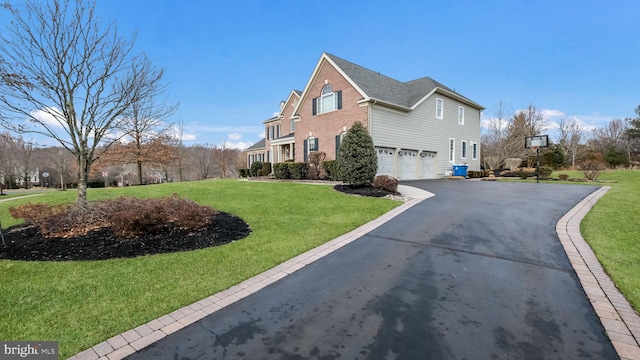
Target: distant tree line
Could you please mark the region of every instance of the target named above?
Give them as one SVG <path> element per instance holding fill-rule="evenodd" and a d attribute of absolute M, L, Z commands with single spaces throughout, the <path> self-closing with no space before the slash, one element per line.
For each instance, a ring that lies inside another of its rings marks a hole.
<path fill-rule="evenodd" d="M 604 167 L 612 168 L 625 167 L 640 167 L 640 105 L 635 110 L 635 117 L 622 119 L 613 119 L 606 125 L 596 128 L 588 129 L 575 119 L 561 119 L 558 123 L 553 135 L 549 140 L 549 147 L 540 149 L 541 164 L 557 169 L 578 169 L 589 164 L 600 164 Z M 511 115 L 501 101 L 497 106 L 492 117 L 483 129 L 481 140 L 481 162 L 483 167 L 489 171 L 513 166 L 513 159 L 522 159 L 521 166 L 531 166 L 536 156 L 535 151 L 524 147 L 525 137 L 543 135 L 549 126 L 548 121 L 534 105 L 530 105 L 525 109 Z"/>
<path fill-rule="evenodd" d="M 107 149 L 98 148 L 100 156 L 92 168 L 87 183 L 89 187 L 140 185 L 154 183 L 189 181 L 213 178 L 237 177 L 240 169 L 246 168 L 246 161 L 241 150 L 230 148 L 225 144 L 218 146 L 197 144 L 185 147 L 179 141 L 161 136 L 146 142 L 140 146 L 133 142 L 127 143 L 120 143 Z M 34 186 L 64 189 L 77 187 L 77 163 L 71 153 L 61 146 L 42 147 L 30 140 L 26 140 L 21 136 L 15 136 L 8 132 L 1 132 L 0 137 L 0 185 L 2 189 L 29 188 Z"/>

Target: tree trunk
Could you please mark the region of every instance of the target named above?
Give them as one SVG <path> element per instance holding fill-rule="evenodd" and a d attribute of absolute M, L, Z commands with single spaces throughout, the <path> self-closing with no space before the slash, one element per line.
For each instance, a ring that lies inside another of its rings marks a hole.
<path fill-rule="evenodd" d="M 78 197 L 76 201 L 81 207 L 86 208 L 88 203 L 86 194 L 87 192 L 87 182 L 89 167 L 87 160 L 82 155 L 78 159 Z"/>
<path fill-rule="evenodd" d="M 142 167 L 142 163 L 141 161 L 137 161 L 138 180 L 138 185 L 143 185 L 143 180 Z"/>

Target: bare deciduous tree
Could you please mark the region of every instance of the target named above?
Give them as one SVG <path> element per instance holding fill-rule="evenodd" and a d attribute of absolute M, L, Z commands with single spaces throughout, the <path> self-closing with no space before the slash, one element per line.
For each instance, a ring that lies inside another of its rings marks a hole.
<path fill-rule="evenodd" d="M 558 125 L 558 133 L 559 133 L 557 141 L 565 153 L 571 161 L 571 168 L 574 169 L 577 155 L 580 148 L 580 145 L 585 135 L 586 131 L 582 125 L 575 119 L 568 120 L 564 118 L 559 120 Z"/>
<path fill-rule="evenodd" d="M 528 158 L 528 154 L 524 146 L 525 137 L 531 136 L 540 135 L 548 124 L 541 111 L 537 110 L 535 106 L 531 104 L 526 109 L 519 111 L 508 119 L 508 112 L 501 100 L 495 111 L 495 116 L 488 123 L 482 136 L 482 150 L 483 162 L 486 168 L 491 169 L 495 169 L 502 165 L 506 158 Z"/>
<path fill-rule="evenodd" d="M 502 165 L 502 161 L 508 156 L 504 147 L 504 142 L 507 136 L 508 120 L 508 111 L 505 105 L 501 100 L 496 107 L 494 111 L 494 117 L 488 120 L 485 130 L 481 138 L 483 163 L 486 169 L 497 169 Z"/>
<path fill-rule="evenodd" d="M 222 178 L 226 178 L 231 166 L 233 165 L 237 156 L 239 156 L 239 152 L 237 150 L 228 148 L 225 141 L 222 146 L 213 148 L 213 160 L 220 169 Z"/>
<path fill-rule="evenodd" d="M 22 137 L 18 137 L 15 141 L 16 149 L 16 156 L 19 174 L 19 180 L 23 183 L 24 189 L 28 189 L 32 180 L 35 175 L 35 168 L 33 162 L 33 145 L 32 141 L 25 141 Z"/>
<path fill-rule="evenodd" d="M 9 12 L 12 18 L 6 30 L 0 33 L 0 110 L 4 110 L 4 116 L 0 118 L 0 125 L 19 133 L 37 133 L 53 138 L 74 155 L 78 166 L 78 204 L 85 206 L 88 176 L 92 165 L 98 156 L 96 152 L 100 145 L 107 149 L 114 139 L 109 136 L 118 127 L 123 115 L 136 100 L 135 95 L 153 92 L 160 78 L 156 76 L 144 77 L 145 69 L 152 69 L 148 57 L 132 54 L 133 40 L 129 40 L 117 33 L 114 24 L 103 26 L 95 14 L 95 4 L 89 4 L 84 0 L 55 0 L 45 3 L 38 1 L 28 0 L 19 8 L 4 3 L 3 9 Z"/>
<path fill-rule="evenodd" d="M 593 130 L 589 143 L 592 148 L 604 155 L 612 149 L 624 153 L 628 160 L 630 160 L 631 146 L 631 141 L 626 135 L 628 127 L 626 122 L 620 119 L 612 119 L 606 126 L 597 128 Z"/>
<path fill-rule="evenodd" d="M 166 125 L 162 122 L 177 110 L 177 104 L 168 106 L 165 101 L 157 102 L 156 97 L 163 92 L 164 88 L 160 83 L 164 71 L 152 68 L 148 62 L 136 74 L 137 85 L 133 89 L 133 101 L 129 109 L 124 113 L 124 117 L 119 130 L 125 133 L 124 139 L 133 141 L 131 146 L 124 149 L 130 151 L 137 167 L 138 183 L 143 185 L 143 163 L 153 163 L 161 162 L 166 156 L 160 153 L 147 150 L 155 150 L 157 148 L 149 145 L 164 143 L 165 134 L 170 125 Z M 151 80 L 151 86 L 144 85 Z"/>
<path fill-rule="evenodd" d="M 193 160 L 195 165 L 196 163 L 199 174 L 200 179 L 207 179 L 211 175 L 213 168 L 213 151 L 211 147 L 207 144 L 203 145 L 195 145 L 190 148 L 189 151 Z"/>
<path fill-rule="evenodd" d="M 69 152 L 62 148 L 58 147 L 52 148 L 49 152 L 49 156 L 51 167 L 57 171 L 60 183 L 60 190 L 66 190 L 66 183 L 65 179 L 69 178 L 71 172 L 73 167 L 72 166 L 73 158 L 69 158 L 70 155 Z"/>

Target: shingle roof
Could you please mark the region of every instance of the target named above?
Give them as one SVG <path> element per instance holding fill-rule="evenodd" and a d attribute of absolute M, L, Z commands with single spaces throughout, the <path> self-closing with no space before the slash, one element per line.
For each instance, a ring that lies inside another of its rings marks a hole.
<path fill-rule="evenodd" d="M 392 104 L 401 106 L 406 108 L 410 108 L 432 91 L 437 88 L 443 89 L 460 97 L 474 104 L 474 102 L 458 94 L 454 91 L 429 77 L 425 77 L 406 82 L 402 82 L 348 61 L 329 53 L 325 54 L 350 78 L 354 81 L 357 86 L 370 98 L 381 100 Z"/>
<path fill-rule="evenodd" d="M 249 147 L 245 149 L 245 151 L 256 150 L 262 149 L 265 148 L 265 140 L 264 138 Z"/>

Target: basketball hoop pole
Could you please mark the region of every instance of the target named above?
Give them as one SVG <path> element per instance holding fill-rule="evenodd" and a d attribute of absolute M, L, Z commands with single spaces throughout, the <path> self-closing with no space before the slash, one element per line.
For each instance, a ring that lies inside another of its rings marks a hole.
<path fill-rule="evenodd" d="M 539 147 L 536 147 L 536 183 L 539 183 Z"/>

